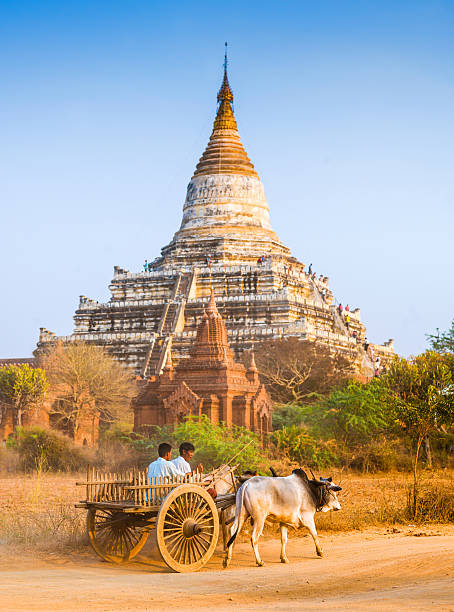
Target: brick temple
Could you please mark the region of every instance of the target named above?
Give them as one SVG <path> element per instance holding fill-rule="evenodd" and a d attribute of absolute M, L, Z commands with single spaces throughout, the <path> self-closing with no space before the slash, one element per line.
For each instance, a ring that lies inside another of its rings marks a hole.
<path fill-rule="evenodd" d="M 294 257 L 272 229 L 267 201 L 262 183 L 241 142 L 233 109 L 233 96 L 225 64 L 222 84 L 217 96 L 218 106 L 210 139 L 189 183 L 180 228 L 161 252 L 142 272 L 130 272 L 116 265 L 110 286 L 111 298 L 106 304 L 82 296 L 74 317 L 75 325 L 73 335 L 62 337 L 63 341 L 89 341 L 105 347 L 136 374 L 146 378 L 159 375 L 164 371 L 170 345 L 174 364 L 189 355 L 213 288 L 218 309 L 224 320 L 230 346 L 237 359 L 241 359 L 260 341 L 291 336 L 326 343 L 333 349 L 353 354 L 361 371 L 367 375 L 373 374 L 371 355 L 363 349 L 366 331 L 358 308 L 350 310 L 348 325 L 338 311 L 327 277 L 309 274 L 305 265 Z M 382 344 L 370 344 L 375 356 L 381 356 L 383 363 L 393 355 L 393 344 L 391 340 Z M 37 351 L 56 340 L 56 335 L 42 327 Z"/>
<path fill-rule="evenodd" d="M 134 431 L 146 433 L 150 425 L 165 425 L 178 423 L 188 416 L 198 416 L 205 414 L 214 424 L 222 421 L 229 426 L 234 425 L 243 426 L 259 433 L 266 433 L 271 430 L 272 416 L 272 405 L 271 400 L 263 384 L 261 385 L 252 353 L 248 368 L 234 360 L 234 354 L 228 343 L 226 327 L 218 310 L 213 293 L 203 315 L 188 359 L 182 359 L 176 367 L 172 365 L 171 346 L 167 347 L 165 364 L 160 374 L 139 382 L 140 388 L 139 394 L 134 403 Z"/>

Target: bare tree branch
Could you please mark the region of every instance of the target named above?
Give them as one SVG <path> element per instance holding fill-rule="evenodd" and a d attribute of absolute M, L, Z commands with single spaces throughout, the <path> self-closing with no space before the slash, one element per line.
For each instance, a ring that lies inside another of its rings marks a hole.
<path fill-rule="evenodd" d="M 267 384 L 273 400 L 281 403 L 300 402 L 310 402 L 327 393 L 335 386 L 339 385 L 354 375 L 354 356 L 333 351 L 327 345 L 306 341 L 302 341 L 297 338 L 286 338 L 288 339 L 269 341 L 262 344 L 256 349 L 256 362 L 263 381 Z"/>
<path fill-rule="evenodd" d="M 73 433 L 77 431 L 82 419 L 99 417 L 103 422 L 112 422 L 131 419 L 131 400 L 136 390 L 132 374 L 115 360 L 102 348 L 88 343 L 78 342 L 64 344 L 59 341 L 42 360 L 42 365 L 46 371 L 55 400 L 51 409 L 51 414 L 71 428 Z"/>

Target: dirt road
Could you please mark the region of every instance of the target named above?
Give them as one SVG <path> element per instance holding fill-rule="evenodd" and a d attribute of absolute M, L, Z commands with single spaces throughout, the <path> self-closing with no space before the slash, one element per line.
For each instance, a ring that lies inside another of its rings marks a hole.
<path fill-rule="evenodd" d="M 348 610 L 444 610 L 454 612 L 454 530 L 439 529 L 429 530 L 408 529 L 397 533 L 375 532 L 329 536 L 321 536 L 325 556 L 322 560 L 315 556 L 310 538 L 296 538 L 289 541 L 288 554 L 291 563 L 285 566 L 279 562 L 279 542 L 275 540 L 261 541 L 261 551 L 266 564 L 264 568 L 255 568 L 250 544 L 241 543 L 236 548 L 231 568 L 222 571 L 220 550 L 202 572 L 191 574 L 171 574 L 155 555 L 124 566 L 114 566 L 96 560 L 90 553 L 36 560 L 29 556 L 19 559 L 5 553 L 0 560 L 0 608 L 4 611 L 104 611 L 217 610 Z"/>

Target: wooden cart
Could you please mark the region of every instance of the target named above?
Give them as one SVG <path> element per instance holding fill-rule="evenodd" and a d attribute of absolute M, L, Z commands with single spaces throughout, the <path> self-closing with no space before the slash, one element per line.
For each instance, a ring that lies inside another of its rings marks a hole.
<path fill-rule="evenodd" d="M 236 487 L 234 472 L 230 470 L 233 493 L 218 496 L 215 501 L 207 490 L 214 485 L 215 473 L 206 475 L 196 474 L 191 476 L 154 479 L 154 483 L 149 485 L 146 471 L 135 470 L 121 473 L 101 473 L 89 467 L 87 471 L 87 481 L 75 484 L 86 487 L 86 499 L 75 506 L 87 509 L 87 530 L 90 542 L 96 553 L 105 560 L 116 563 L 121 563 L 131 560 L 143 547 L 152 529 L 156 528 L 157 544 L 163 560 L 175 572 L 197 571 L 207 563 L 213 554 L 218 541 L 220 525 L 219 513 L 223 521 L 224 509 L 234 504 Z"/>

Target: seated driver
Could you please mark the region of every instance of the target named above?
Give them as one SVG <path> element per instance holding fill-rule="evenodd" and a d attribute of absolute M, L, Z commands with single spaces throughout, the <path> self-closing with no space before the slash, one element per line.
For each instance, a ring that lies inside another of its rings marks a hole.
<path fill-rule="evenodd" d="M 193 444 L 189 442 L 183 442 L 179 447 L 180 456 L 170 462 L 175 466 L 175 467 L 179 475 L 183 475 L 199 473 L 203 472 L 203 465 L 199 463 L 193 471 L 189 462 L 192 458 L 195 452 L 195 448 Z"/>

